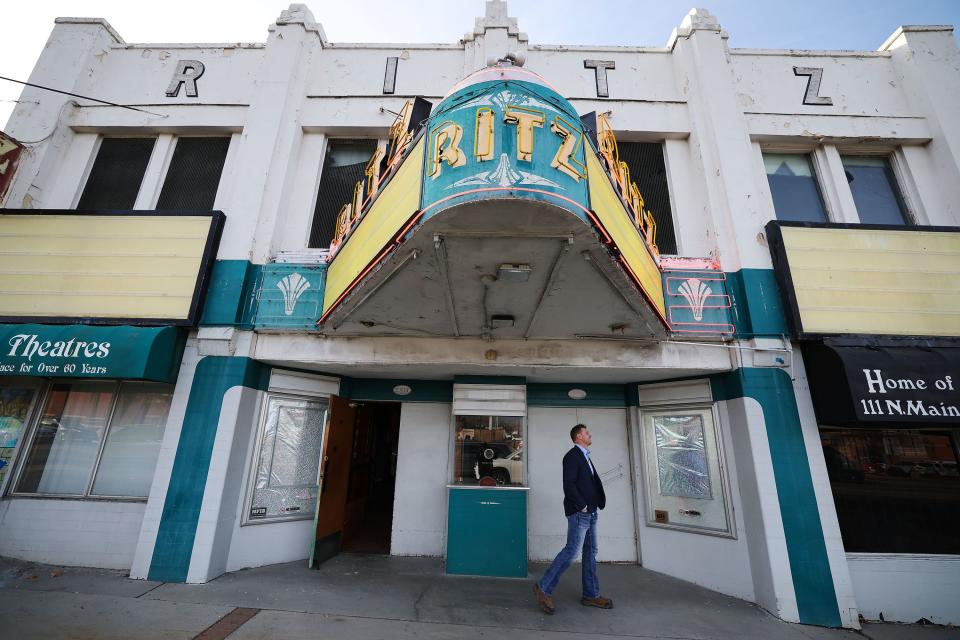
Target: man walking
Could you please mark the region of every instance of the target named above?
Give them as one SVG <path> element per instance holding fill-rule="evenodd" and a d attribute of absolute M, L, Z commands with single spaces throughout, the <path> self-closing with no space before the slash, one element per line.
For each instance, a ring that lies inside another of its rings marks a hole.
<path fill-rule="evenodd" d="M 593 443 L 591 433 L 585 425 L 579 423 L 569 431 L 575 446 L 563 457 L 564 508 L 567 519 L 567 542 L 539 582 L 533 586 L 540 607 L 546 614 L 554 614 L 555 606 L 551 596 L 561 576 L 571 564 L 578 553 L 582 552 L 582 605 L 609 609 L 613 608 L 613 601 L 600 595 L 599 584 L 596 571 L 597 539 L 597 510 L 605 508 L 605 495 L 601 480 L 590 458 L 589 446 Z"/>

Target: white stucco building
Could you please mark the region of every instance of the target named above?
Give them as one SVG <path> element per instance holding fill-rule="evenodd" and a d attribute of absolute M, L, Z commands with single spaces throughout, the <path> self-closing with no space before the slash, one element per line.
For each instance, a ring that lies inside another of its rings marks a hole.
<path fill-rule="evenodd" d="M 717 17 L 692 9 L 662 47 L 598 47 L 534 44 L 496 0 L 463 38 L 445 45 L 332 43 L 306 6 L 290 5 L 259 44 L 128 44 L 103 19 L 59 18 L 4 133 L 22 144 L 0 187 L 0 554 L 50 563 L 128 569 L 133 577 L 203 583 L 231 570 L 353 551 L 446 557 L 449 572 L 526 576 L 526 562 L 553 558 L 565 540 L 559 463 L 574 423 L 589 424 L 609 503 L 601 517 L 600 560 L 630 562 L 759 604 L 783 620 L 857 628 L 859 618 L 960 624 L 960 478 L 957 473 L 960 406 L 960 119 L 960 56 L 951 26 L 901 26 L 875 51 L 732 50 Z"/>

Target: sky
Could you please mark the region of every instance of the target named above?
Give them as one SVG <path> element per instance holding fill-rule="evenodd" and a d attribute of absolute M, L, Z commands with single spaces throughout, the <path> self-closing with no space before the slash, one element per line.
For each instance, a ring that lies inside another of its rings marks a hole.
<path fill-rule="evenodd" d="M 736 48 L 876 50 L 900 24 L 960 24 L 960 0 L 604 0 L 508 0 L 509 14 L 518 19 L 520 30 L 527 33 L 531 44 L 558 44 L 662 46 L 695 2 L 711 11 L 729 34 L 729 46 Z M 128 0 L 9 0 L 0 5 L 0 24 L 6 26 L 0 44 L 0 75 L 26 81 L 58 16 L 104 17 L 126 42 L 149 43 L 195 42 L 214 43 L 266 41 L 267 28 L 290 2 L 259 0 L 169 0 L 150 4 Z M 474 18 L 484 13 L 484 0 L 310 0 L 306 3 L 332 42 L 455 42 L 473 27 Z M 0 79 L 0 122 L 5 124 L 23 87 Z"/>

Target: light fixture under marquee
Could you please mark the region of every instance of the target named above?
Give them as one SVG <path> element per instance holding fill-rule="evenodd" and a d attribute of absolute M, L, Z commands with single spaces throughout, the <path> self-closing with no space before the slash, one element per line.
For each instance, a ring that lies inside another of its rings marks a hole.
<path fill-rule="evenodd" d="M 401 384 L 393 387 L 393 394 L 400 396 L 406 396 L 412 393 L 412 389 L 409 385 Z"/>
<path fill-rule="evenodd" d="M 582 400 L 587 397 L 587 393 L 585 390 L 578 388 L 572 388 L 567 392 L 568 398 L 575 400 Z"/>

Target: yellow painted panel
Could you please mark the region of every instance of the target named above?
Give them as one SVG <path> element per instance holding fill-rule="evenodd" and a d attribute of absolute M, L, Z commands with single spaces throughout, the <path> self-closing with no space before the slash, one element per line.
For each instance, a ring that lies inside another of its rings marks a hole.
<path fill-rule="evenodd" d="M 206 216 L 78 215 L 8 214 L 0 216 L 0 316 L 184 319 L 188 317 L 212 220 Z"/>
<path fill-rule="evenodd" d="M 367 212 L 331 262 L 327 271 L 323 307 L 324 313 L 330 308 L 358 276 L 380 253 L 409 219 L 419 209 L 424 147 L 424 139 L 421 139 Z"/>
<path fill-rule="evenodd" d="M 630 215 L 624 207 L 595 155 L 588 150 L 587 158 L 589 187 L 591 207 L 621 253 L 626 262 L 640 280 L 641 286 L 650 302 L 654 305 L 661 317 L 665 317 L 665 308 L 661 272 Z"/>
<path fill-rule="evenodd" d="M 870 334 L 947 336 L 960 335 L 960 238 L 960 232 L 781 227 L 803 331 L 807 333 Z"/>

